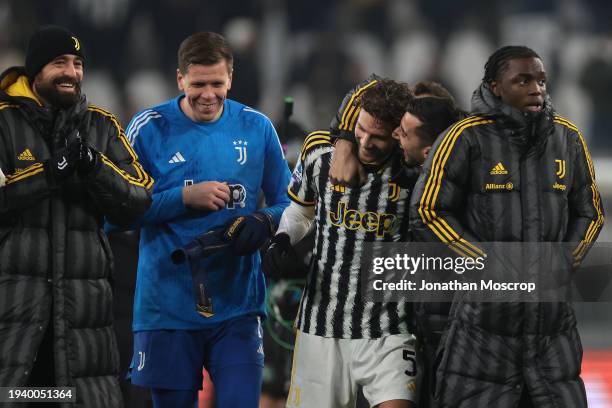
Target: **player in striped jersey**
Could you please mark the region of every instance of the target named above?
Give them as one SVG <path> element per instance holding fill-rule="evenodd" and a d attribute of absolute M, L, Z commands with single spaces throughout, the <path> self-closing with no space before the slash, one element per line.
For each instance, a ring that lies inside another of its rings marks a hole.
<path fill-rule="evenodd" d="M 389 80 L 380 80 L 362 93 L 362 108 L 357 116 L 355 133 L 359 144 L 359 158 L 368 171 L 366 184 L 358 189 L 340 187 L 329 183 L 328 174 L 333 149 L 328 131 L 313 132 L 307 137 L 289 187 L 289 195 L 293 202 L 283 215 L 277 237 L 266 258 L 269 262 L 283 245 L 279 242 L 298 242 L 314 220 L 316 228 L 315 246 L 309 274 L 297 321 L 298 330 L 288 406 L 350 407 L 355 405 L 357 384 L 363 384 L 364 394 L 372 406 L 391 407 L 411 407 L 415 388 L 414 339 L 407 326 L 409 309 L 406 303 L 376 303 L 363 301 L 360 285 L 360 264 L 363 242 L 380 241 L 398 241 L 407 226 L 406 206 L 410 183 L 402 170 L 402 157 L 394 136 L 406 107 L 413 97 L 407 85 Z"/>
<path fill-rule="evenodd" d="M 366 89 L 380 80 L 380 76 L 372 73 L 368 78 L 360 83 L 350 92 L 345 97 L 338 113 L 332 120 L 330 124 L 330 135 L 335 148 L 329 172 L 330 179 L 333 183 L 345 186 L 359 186 L 364 184 L 366 171 L 357 158 L 354 131 L 356 119 L 359 112 L 359 107 L 361 96 Z M 415 111 L 421 123 L 411 123 L 417 127 L 426 124 L 419 131 L 422 140 L 421 147 L 416 151 L 411 147 L 403 148 L 404 154 L 417 155 L 419 160 L 415 161 L 413 156 L 407 163 L 409 167 L 424 163 L 424 155 L 440 132 L 446 128 L 441 126 L 452 123 L 466 114 L 457 107 L 454 99 L 448 90 L 438 82 L 430 81 L 420 81 L 411 88 L 415 98 L 422 98 L 433 97 L 437 99 L 425 101 L 425 106 L 415 108 L 423 114 Z M 450 114 L 454 118 L 449 118 Z"/>
<path fill-rule="evenodd" d="M 408 105 L 398 128 L 393 132 L 393 136 L 399 140 L 404 158 L 404 170 L 413 181 L 420 172 L 420 168 L 438 134 L 465 114 L 456 106 L 453 98 L 447 90 L 438 83 L 430 82 L 420 82 L 413 87 L 415 97 Z M 420 375 L 424 377 L 419 383 L 419 406 L 429 406 L 431 366 L 433 359 L 433 355 L 446 320 L 449 304 L 445 303 L 425 303 L 416 305 L 415 313 L 416 327 L 418 333 L 417 356 L 420 360 L 419 365 Z M 362 89 L 371 86 L 373 81 L 379 81 L 380 77 L 373 75 L 350 92 L 342 103 L 339 113 L 332 122 L 331 131 L 336 135 L 352 141 L 347 143 L 355 144 L 355 127 L 360 108 Z M 294 251 L 290 244 L 286 242 L 285 251 L 278 251 L 278 257 L 274 260 L 274 250 L 266 259 L 264 266 L 268 273 L 282 273 L 282 277 L 288 277 L 290 271 L 284 270 L 286 260 L 295 258 Z M 314 132 L 307 141 L 309 147 L 321 142 L 321 133 Z M 277 235 L 276 242 L 284 235 Z M 331 167 L 326 173 L 331 174 Z"/>

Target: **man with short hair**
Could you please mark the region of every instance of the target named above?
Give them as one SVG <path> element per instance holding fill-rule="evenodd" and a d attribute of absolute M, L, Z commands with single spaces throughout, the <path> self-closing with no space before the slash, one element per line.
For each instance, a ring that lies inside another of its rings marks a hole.
<path fill-rule="evenodd" d="M 102 229 L 104 217 L 118 224 L 126 224 L 144 213 L 150 205 L 150 191 L 153 181 L 140 165 L 117 120 L 111 113 L 89 104 L 81 91 L 85 58 L 79 38 L 62 26 L 42 26 L 30 37 L 24 67 L 9 68 L 0 77 L 0 330 L 0 387 L 75 387 L 75 407 L 119 408 L 123 406 L 118 380 L 119 368 L 115 336 L 112 324 L 112 253 Z"/>
<path fill-rule="evenodd" d="M 463 112 L 457 108 L 451 98 L 442 98 L 434 96 L 423 96 L 415 98 L 406 108 L 406 111 L 402 118 L 398 131 L 393 134 L 398 138 L 404 159 L 404 162 L 407 167 L 414 167 L 421 166 L 425 161 L 432 146 L 440 132 L 462 116 Z"/>
<path fill-rule="evenodd" d="M 359 110 L 360 96 L 366 89 L 380 79 L 379 75 L 371 74 L 368 78 L 356 86 L 342 101 L 341 108 L 330 124 L 330 131 L 335 147 L 329 172 L 331 181 L 337 185 L 357 187 L 365 182 L 365 167 L 357 160 L 354 133 L 355 121 Z M 439 83 L 434 81 L 420 81 L 410 88 L 416 98 L 432 97 L 439 98 L 438 102 L 424 104 L 418 109 L 435 110 L 442 116 L 428 115 L 428 130 L 421 129 L 419 132 L 430 147 L 437 135 L 431 127 L 436 122 L 435 128 L 442 130 L 446 127 L 439 127 L 449 120 L 455 120 L 463 113 L 456 105 L 453 97 L 447 89 Z M 417 153 L 409 146 L 403 153 L 410 155 Z M 415 129 L 423 123 L 411 122 L 410 124 Z M 424 156 L 420 152 L 419 164 L 424 163 Z M 416 164 L 414 160 L 410 160 L 409 166 Z M 425 136 L 428 132 L 433 136 Z M 417 139 L 412 139 L 414 143 Z M 421 149 L 427 147 L 423 145 Z"/>
<path fill-rule="evenodd" d="M 568 273 L 582 261 L 603 225 L 604 217 L 591 160 L 585 141 L 577 127 L 554 112 L 546 93 L 547 76 L 542 60 L 533 50 L 523 46 L 507 46 L 499 49 L 486 61 L 484 79 L 472 98 L 472 115 L 452 126 L 438 138 L 430 153 L 411 199 L 411 227 L 418 240 L 442 242 L 465 257 L 483 254 L 478 242 L 566 242 L 575 245 L 571 255 L 561 253 L 557 260 Z M 438 407 L 587 407 L 585 390 L 580 376 L 581 346 L 572 307 L 569 303 L 479 303 L 459 301 L 454 305 L 449 327 L 438 350 L 436 401 Z M 503 190 L 489 187 L 503 185 Z"/>
<path fill-rule="evenodd" d="M 404 159 L 404 172 L 419 175 L 432 146 L 439 134 L 451 124 L 463 117 L 464 112 L 457 108 L 451 95 L 442 85 L 436 83 L 420 82 L 413 89 L 418 92 L 417 96 L 407 108 L 396 134 L 399 140 Z M 431 399 L 434 385 L 433 366 L 435 354 L 441 335 L 444 330 L 450 306 L 450 302 L 414 302 L 413 307 L 413 314 L 412 318 L 416 340 L 416 349 L 420 380 L 418 384 L 418 407 L 431 407 Z M 404 240 L 411 241 L 415 238 L 409 229 L 404 235 Z"/>
<path fill-rule="evenodd" d="M 187 37 L 179 47 L 177 81 L 181 96 L 136 114 L 128 127 L 128 136 L 144 165 L 157 178 L 152 207 L 139 222 L 142 226 L 136 292 L 134 304 L 134 352 L 131 376 L 133 384 L 151 388 L 154 407 L 194 407 L 202 382 L 202 367 L 206 368 L 214 384 L 216 405 L 220 407 L 257 407 L 262 383 L 263 353 L 261 320 L 265 314 L 265 282 L 260 267 L 259 247 L 271 236 L 284 209 L 289 203 L 286 192 L 291 173 L 283 156 L 278 137 L 269 119 L 260 112 L 227 98 L 233 78 L 233 57 L 227 41 L 217 33 L 201 32 Z M 230 224 L 226 231 L 230 247 L 209 256 L 178 265 L 172 263 L 170 255 L 176 248 L 183 247 L 204 232 Z M 192 272 L 207 277 L 203 283 L 208 303 L 197 309 L 192 286 Z M 260 189 L 264 194 L 268 208 L 257 209 Z"/>
<path fill-rule="evenodd" d="M 393 137 L 399 140 L 403 158 L 403 171 L 406 177 L 414 182 L 419 175 L 423 164 L 433 144 L 440 133 L 453 123 L 463 117 L 465 113 L 457 107 L 451 94 L 438 82 L 422 81 L 412 87 L 415 97 L 406 107 L 399 126 L 393 133 Z M 408 317 L 413 324 L 416 337 L 416 348 L 419 370 L 418 406 L 430 407 L 433 388 L 433 368 L 434 354 L 445 326 L 450 306 L 449 302 L 413 302 L 413 315 Z M 338 174 L 344 177 L 343 181 L 356 180 L 351 174 L 352 169 L 364 167 L 353 152 L 356 148 L 354 132 L 355 123 L 349 119 L 357 114 L 353 112 L 359 109 L 360 99 L 359 94 L 379 80 L 379 76 L 373 75 L 361 83 L 345 98 L 337 116 L 333 119 L 330 128 L 336 139 L 332 163 L 330 167 L 330 180 L 334 183 L 331 173 L 335 163 Z M 410 241 L 414 238 L 407 228 L 402 233 L 402 240 Z M 357 162 L 352 166 L 350 162 Z"/>
<path fill-rule="evenodd" d="M 359 161 L 367 168 L 367 183 L 360 188 L 345 188 L 330 183 L 328 173 L 333 149 L 328 131 L 312 132 L 305 141 L 288 190 L 292 202 L 283 214 L 278 232 L 264 260 L 264 271 L 273 276 L 283 276 L 288 272 L 282 270 L 283 260 L 296 256 L 292 246 L 304 236 L 313 222 L 317 229 L 311 265 L 296 324 L 298 329 L 294 351 L 291 386 L 287 402 L 288 407 L 351 407 L 355 405 L 358 385 L 363 385 L 364 394 L 372 407 L 412 407 L 415 392 L 414 338 L 408 329 L 409 304 L 403 303 L 377 303 L 364 301 L 360 284 L 360 262 L 364 242 L 400 240 L 402 226 L 407 226 L 406 209 L 410 183 L 404 177 L 400 152 L 394 135 L 412 95 L 407 85 L 381 78 L 361 94 L 361 106 L 355 117 L 355 136 L 357 140 Z"/>

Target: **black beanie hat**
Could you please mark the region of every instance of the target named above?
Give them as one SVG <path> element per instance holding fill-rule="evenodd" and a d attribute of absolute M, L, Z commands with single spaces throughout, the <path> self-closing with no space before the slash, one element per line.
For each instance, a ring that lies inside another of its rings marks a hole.
<path fill-rule="evenodd" d="M 40 27 L 34 32 L 29 41 L 26 53 L 25 68 L 28 79 L 32 83 L 35 77 L 42 69 L 47 64 L 60 55 L 69 54 L 75 55 L 84 59 L 80 42 L 72 33 L 65 28 L 59 26 L 49 25 L 45 25 Z"/>

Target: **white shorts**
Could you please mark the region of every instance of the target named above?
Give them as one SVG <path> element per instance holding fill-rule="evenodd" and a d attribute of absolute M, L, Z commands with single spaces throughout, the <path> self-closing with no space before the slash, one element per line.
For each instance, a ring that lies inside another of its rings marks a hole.
<path fill-rule="evenodd" d="M 371 407 L 390 400 L 405 400 L 416 401 L 416 378 L 415 337 L 410 334 L 391 335 L 375 339 L 342 339 L 328 338 L 312 335 L 298 331 L 296 337 L 291 378 L 291 385 L 286 407 L 299 407 L 310 408 L 317 407 L 334 408 L 355 407 L 359 385 L 363 386 L 363 393 Z"/>

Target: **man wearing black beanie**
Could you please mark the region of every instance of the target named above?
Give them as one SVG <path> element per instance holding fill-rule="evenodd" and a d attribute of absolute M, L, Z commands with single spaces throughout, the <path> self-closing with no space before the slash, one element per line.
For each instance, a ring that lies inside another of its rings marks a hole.
<path fill-rule="evenodd" d="M 153 181 L 141 167 L 116 118 L 109 112 L 89 104 L 81 91 L 84 61 L 82 46 L 77 36 L 60 26 L 42 26 L 32 35 L 27 49 L 25 66 L 9 68 L 0 75 L 0 331 L 0 387 L 75 387 L 72 396 L 75 407 L 123 407 L 118 378 L 118 356 L 112 323 L 111 251 L 102 229 L 104 218 L 119 224 L 128 224 L 148 210 Z"/>
<path fill-rule="evenodd" d="M 82 51 L 81 44 L 77 37 L 62 27 L 49 25 L 40 27 L 31 37 L 26 51 L 25 70 L 27 78 L 35 94 L 46 104 L 64 108 L 74 105 L 80 99 L 80 85 L 83 75 L 84 56 Z M 70 60 L 73 69 L 67 69 L 59 63 L 63 60 Z M 54 61 L 60 57 L 60 61 Z"/>

